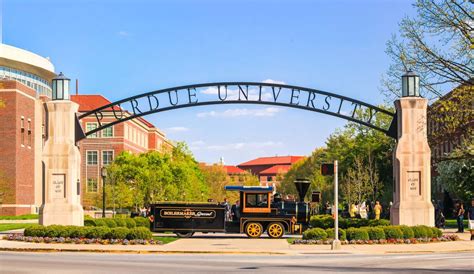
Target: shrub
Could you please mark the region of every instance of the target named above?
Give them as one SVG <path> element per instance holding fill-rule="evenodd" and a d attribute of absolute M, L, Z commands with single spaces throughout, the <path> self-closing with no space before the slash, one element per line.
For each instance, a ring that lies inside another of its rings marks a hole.
<path fill-rule="evenodd" d="M 65 226 L 57 225 L 51 225 L 45 227 L 45 236 L 48 237 L 64 237 L 67 235 L 66 228 Z"/>
<path fill-rule="evenodd" d="M 327 234 L 327 238 L 334 239 L 335 237 L 335 233 L 334 228 L 330 228 L 325 230 Z M 339 240 L 346 240 L 346 231 L 343 229 L 339 228 L 338 230 Z"/>
<path fill-rule="evenodd" d="M 348 240 L 369 240 L 369 237 L 368 232 L 366 228 L 348 228 L 346 231 L 347 236 Z"/>
<path fill-rule="evenodd" d="M 321 228 L 312 228 L 303 232 L 303 239 L 319 240 L 323 240 L 327 238 L 328 236 L 326 232 L 326 231 Z"/>
<path fill-rule="evenodd" d="M 94 220 L 95 226 L 99 227 L 100 226 L 107 226 L 107 225 L 104 220 L 105 219 L 96 219 Z"/>
<path fill-rule="evenodd" d="M 371 240 L 377 240 L 384 239 L 386 238 L 384 230 L 382 227 L 368 227 L 366 228 L 369 236 L 370 241 Z"/>
<path fill-rule="evenodd" d="M 412 228 L 405 225 L 401 225 L 397 227 L 402 231 L 404 240 L 405 239 L 411 239 L 415 237 L 414 234 L 414 233 Z"/>
<path fill-rule="evenodd" d="M 441 237 L 443 234 L 441 230 L 439 228 L 435 227 L 431 227 L 431 229 L 433 233 L 433 237 Z"/>
<path fill-rule="evenodd" d="M 123 227 L 118 227 L 116 228 L 112 228 L 109 233 L 108 232 L 107 238 L 112 239 L 126 239 L 128 234 L 131 231 L 127 228 Z"/>
<path fill-rule="evenodd" d="M 114 220 L 117 225 L 117 227 L 127 227 L 127 225 L 125 219 L 119 218 L 115 218 Z"/>
<path fill-rule="evenodd" d="M 128 218 L 123 220 L 126 222 L 126 227 L 128 228 L 132 228 L 136 227 L 136 223 L 135 223 L 134 219 Z"/>
<path fill-rule="evenodd" d="M 426 232 L 426 237 L 431 238 L 435 236 L 435 235 L 431 227 L 426 226 L 422 225 L 422 228 L 423 226 Z"/>
<path fill-rule="evenodd" d="M 110 233 L 110 228 L 102 226 L 97 226 L 99 227 L 92 227 L 89 229 L 88 230 L 86 234 L 86 237 L 90 239 L 94 238 L 98 238 L 103 239 L 107 238 L 108 233 Z"/>
<path fill-rule="evenodd" d="M 331 215 L 316 215 L 316 216 L 312 216 L 310 220 L 310 226 L 314 228 L 320 228 L 325 229 L 330 228 L 334 226 L 334 221 Z"/>
<path fill-rule="evenodd" d="M 389 220 L 381 219 L 377 220 L 373 219 L 375 220 L 369 220 L 368 222 L 368 226 L 388 226 L 390 225 L 390 221 Z"/>
<path fill-rule="evenodd" d="M 424 238 L 428 237 L 427 227 L 423 226 L 413 226 L 412 229 L 414 233 L 414 237 L 417 238 Z"/>
<path fill-rule="evenodd" d="M 86 237 L 87 233 L 91 228 L 92 227 L 77 227 L 71 226 L 69 229 L 69 237 L 74 238 L 82 238 Z"/>
<path fill-rule="evenodd" d="M 84 222 L 84 226 L 90 226 L 88 227 L 92 226 L 96 226 L 96 224 L 94 220 L 95 219 L 85 219 Z"/>
<path fill-rule="evenodd" d="M 385 235 L 386 238 L 389 239 L 403 239 L 404 236 L 403 233 L 400 228 L 399 228 L 395 226 L 384 226 L 383 228 Z"/>
<path fill-rule="evenodd" d="M 144 227 L 149 229 L 150 227 L 150 222 L 147 218 L 143 217 L 136 217 L 132 219 L 135 221 L 137 227 Z"/>
<path fill-rule="evenodd" d="M 26 228 L 25 228 L 24 232 L 24 236 L 38 237 L 42 237 L 45 236 L 46 232 L 46 230 L 44 226 L 40 225 L 33 225 Z"/>
<path fill-rule="evenodd" d="M 127 239 L 129 240 L 138 239 L 150 239 L 152 238 L 152 234 L 150 230 L 148 228 L 142 227 L 136 227 L 138 228 L 134 228 L 130 229 L 127 235 Z"/>
<path fill-rule="evenodd" d="M 104 218 L 101 220 L 103 220 L 107 227 L 112 228 L 118 227 L 117 226 L 117 225 L 115 221 L 113 220 L 115 219 L 109 218 Z"/>

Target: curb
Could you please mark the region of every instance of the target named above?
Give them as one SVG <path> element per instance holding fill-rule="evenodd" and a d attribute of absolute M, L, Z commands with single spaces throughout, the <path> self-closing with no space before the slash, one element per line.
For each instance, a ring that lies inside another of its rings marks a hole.
<path fill-rule="evenodd" d="M 101 253 L 114 253 L 121 254 L 119 253 L 130 254 L 235 254 L 262 255 L 286 255 L 289 253 L 279 252 L 266 252 L 238 251 L 175 251 L 153 250 L 114 250 L 92 249 L 74 249 L 62 248 L 64 249 L 56 248 L 10 248 L 0 247 L 0 251 L 21 252 L 45 252 L 43 253 L 52 252 L 78 252 Z"/>

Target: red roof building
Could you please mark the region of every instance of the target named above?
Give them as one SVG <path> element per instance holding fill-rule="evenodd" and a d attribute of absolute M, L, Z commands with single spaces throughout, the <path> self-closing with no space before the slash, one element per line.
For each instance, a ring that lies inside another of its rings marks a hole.
<path fill-rule="evenodd" d="M 100 172 L 101 167 L 110 164 L 116 156 L 123 151 L 127 151 L 133 153 L 142 153 L 153 150 L 162 151 L 169 150 L 172 146 L 171 142 L 166 138 L 164 133 L 144 118 L 140 117 L 117 124 L 91 135 L 79 142 L 80 151 L 82 159 L 81 168 L 81 180 L 83 182 L 83 205 L 87 207 L 92 205 L 92 201 L 99 193 L 102 185 L 101 181 Z M 101 95 L 71 95 L 71 101 L 75 102 L 79 104 L 79 112 L 84 113 L 111 103 L 111 102 Z M 97 128 L 98 124 L 95 117 L 87 117 L 80 120 L 83 130 L 88 131 Z M 116 120 L 113 114 L 112 107 L 103 111 L 103 117 L 101 123 L 109 123 Z M 130 113 L 123 111 L 125 116 L 130 115 Z"/>
<path fill-rule="evenodd" d="M 239 164 L 237 167 L 245 171 L 248 171 L 258 177 L 261 185 L 264 186 L 272 185 L 276 187 L 280 183 L 277 179 L 278 174 L 286 174 L 293 164 L 300 160 L 306 158 L 303 156 L 276 156 L 274 157 L 262 157 Z"/>

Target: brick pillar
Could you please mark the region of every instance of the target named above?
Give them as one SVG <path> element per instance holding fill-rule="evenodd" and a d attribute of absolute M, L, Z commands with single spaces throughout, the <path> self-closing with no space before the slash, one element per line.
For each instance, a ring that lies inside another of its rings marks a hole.
<path fill-rule="evenodd" d="M 395 225 L 423 225 L 434 226 L 434 208 L 431 202 L 431 172 L 430 167 L 431 153 L 427 139 L 427 126 L 426 113 L 428 100 L 420 97 L 405 97 L 395 101 L 395 106 L 397 111 L 398 133 L 398 140 L 393 156 L 394 179 L 395 181 L 394 187 L 393 204 L 390 210 L 391 223 Z"/>
<path fill-rule="evenodd" d="M 80 196 L 80 188 L 79 184 L 81 159 L 79 150 L 75 143 L 75 115 L 78 110 L 78 104 L 67 100 L 57 100 L 46 103 L 48 122 L 48 137 L 43 150 L 43 160 L 45 167 L 45 175 L 44 200 L 40 210 L 40 224 L 45 225 L 57 224 L 66 225 L 75 225 L 82 226 L 84 217 Z"/>

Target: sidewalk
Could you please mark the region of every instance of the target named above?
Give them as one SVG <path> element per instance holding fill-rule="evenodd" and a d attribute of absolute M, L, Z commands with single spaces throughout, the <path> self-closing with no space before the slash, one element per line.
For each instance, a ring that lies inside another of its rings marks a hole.
<path fill-rule="evenodd" d="M 197 238 L 181 239 L 165 245 L 98 245 L 96 244 L 90 245 L 30 243 L 12 241 L 0 240 L 0 251 L 27 251 L 50 252 L 92 252 L 143 253 L 208 253 L 231 254 L 250 254 L 273 255 L 297 255 L 320 254 L 338 254 L 342 253 L 355 254 L 379 254 L 402 253 L 428 253 L 461 252 L 470 252 L 474 253 L 474 241 L 464 241 L 432 243 L 425 244 L 355 245 L 343 245 L 341 250 L 332 251 L 330 245 L 292 245 L 288 243 L 286 239 L 271 239 L 267 238 L 253 239 L 238 237 L 227 238 L 218 236 L 214 237 L 201 236 Z"/>

